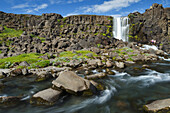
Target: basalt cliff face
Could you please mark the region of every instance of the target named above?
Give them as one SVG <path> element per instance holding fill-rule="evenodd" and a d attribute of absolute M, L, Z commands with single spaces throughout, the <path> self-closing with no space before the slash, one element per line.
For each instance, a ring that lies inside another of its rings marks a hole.
<path fill-rule="evenodd" d="M 156 4 L 156 3 L 154 4 L 142 14 L 138 13 L 140 12 L 131 13 L 128 15 L 130 19 L 130 26 L 129 37 L 130 41 L 136 41 L 138 42 L 147 44 L 150 43 L 150 40 L 156 40 L 156 42 L 160 49 L 162 49 L 165 51 L 169 52 L 170 48 L 170 8 L 162 8 L 164 7 L 160 4 Z"/>
<path fill-rule="evenodd" d="M 2 55 L 2 57 L 7 56 L 7 57 L 12 55 L 13 57 L 13 53 L 19 53 L 17 54 L 35 52 L 39 53 L 58 52 L 72 50 L 79 50 L 85 48 L 95 47 L 100 46 L 105 47 L 107 44 L 108 46 L 116 42 L 117 40 L 112 38 L 110 38 L 114 36 L 112 35 L 113 17 L 109 16 L 86 15 L 82 15 L 70 16 L 63 18 L 61 15 L 53 13 L 47 14 L 43 14 L 40 16 L 34 15 L 16 14 L 0 12 L 0 32 L 3 32 L 4 29 L 3 26 L 10 28 L 19 29 L 25 32 L 19 37 L 9 37 L 2 39 L 0 39 L 1 43 L 0 44 L 0 51 L 2 51 L 2 53 L 7 53 L 9 54 Z M 7 41 L 11 43 L 6 44 Z"/>
<path fill-rule="evenodd" d="M 63 18 L 61 15 L 53 13 L 47 14 L 42 14 L 41 16 L 31 15 L 19 14 L 15 14 L 0 12 L 0 24 L 6 26 L 10 28 L 21 29 L 29 33 L 35 34 L 41 37 L 50 38 L 54 38 L 57 36 L 63 37 L 66 38 L 85 38 L 93 36 L 99 36 L 111 37 L 112 35 L 112 27 L 113 23 L 112 20 L 113 20 L 111 16 L 106 16 L 86 15 L 81 15 L 71 16 Z"/>

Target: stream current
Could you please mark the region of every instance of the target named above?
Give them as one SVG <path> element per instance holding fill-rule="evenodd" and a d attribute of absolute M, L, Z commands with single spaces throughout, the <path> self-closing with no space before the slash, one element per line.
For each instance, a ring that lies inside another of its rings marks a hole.
<path fill-rule="evenodd" d="M 167 59 L 163 61 L 154 63 L 149 63 L 150 68 L 142 69 L 142 64 L 132 65 L 126 68 L 125 68 L 123 72 L 112 69 L 111 70 L 117 74 L 113 75 L 109 75 L 105 78 L 97 81 L 100 82 L 106 86 L 106 89 L 99 94 L 89 97 L 67 96 L 69 97 L 62 98 L 53 106 L 37 106 L 29 104 L 29 100 L 32 95 L 39 91 L 47 88 L 51 86 L 51 80 L 43 82 L 35 82 L 35 76 L 21 77 L 9 78 L 5 79 L 1 79 L 5 85 L 3 89 L 0 90 L 0 96 L 12 96 L 25 95 L 21 103 L 15 106 L 11 107 L 4 107 L 0 106 L 0 113 L 143 113 L 142 108 L 143 105 L 158 99 L 170 98 L 170 60 Z M 94 73 L 105 72 L 105 69 L 97 69 L 91 71 Z"/>

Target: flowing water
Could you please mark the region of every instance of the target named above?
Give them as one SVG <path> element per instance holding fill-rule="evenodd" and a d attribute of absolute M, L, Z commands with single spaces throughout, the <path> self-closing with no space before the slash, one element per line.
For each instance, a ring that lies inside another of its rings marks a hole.
<path fill-rule="evenodd" d="M 129 27 L 128 21 L 129 21 L 128 17 L 113 17 L 113 24 L 114 22 L 113 27 L 113 36 L 117 39 L 125 41 L 123 42 L 128 42 Z"/>
<path fill-rule="evenodd" d="M 23 102 L 22 103 L 12 107 L 0 107 L 0 113 L 138 113 L 144 113 L 141 109 L 143 105 L 158 99 L 170 98 L 170 61 L 163 61 L 161 62 L 147 64 L 151 67 L 150 68 L 144 69 L 141 68 L 142 64 L 132 65 L 125 69 L 124 72 L 115 71 L 115 69 L 111 70 L 117 74 L 113 75 L 109 75 L 105 78 L 97 81 L 105 85 L 107 88 L 98 95 L 95 95 L 90 97 L 86 97 L 70 96 L 66 98 L 60 100 L 53 106 L 37 106 L 29 104 L 29 100 L 30 96 L 39 91 L 43 89 L 47 88 L 51 86 L 51 81 L 40 82 L 38 83 L 33 81 L 35 80 L 34 76 L 14 78 L 10 78 L 3 81 L 5 85 L 4 89 L 0 89 L 0 97 L 5 95 L 10 96 L 15 96 L 19 95 L 24 94 Z M 104 69 L 96 69 L 91 72 L 96 73 L 106 70 Z"/>

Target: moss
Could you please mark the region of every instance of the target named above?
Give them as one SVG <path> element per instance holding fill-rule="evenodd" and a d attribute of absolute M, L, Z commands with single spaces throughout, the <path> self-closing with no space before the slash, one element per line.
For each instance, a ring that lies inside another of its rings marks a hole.
<path fill-rule="evenodd" d="M 43 68 L 49 66 L 50 62 L 49 60 L 42 60 L 42 61 L 31 64 L 32 65 L 28 68 Z"/>
<path fill-rule="evenodd" d="M 2 53 L 1 49 L 0 51 L 0 55 Z"/>
<path fill-rule="evenodd" d="M 0 68 L 7 68 L 11 67 L 14 63 L 18 62 L 19 63 L 25 61 L 29 63 L 30 64 L 37 62 L 40 60 L 41 60 L 43 59 L 38 57 L 42 56 L 42 54 L 32 53 L 28 53 L 30 54 L 23 54 L 16 56 L 6 58 L 0 59 Z"/>
<path fill-rule="evenodd" d="M 17 30 L 10 28 L 6 28 L 8 27 L 4 26 L 4 30 L 3 30 L 1 34 L 0 32 L 0 39 L 6 38 L 9 37 L 20 37 L 23 32 L 22 30 Z"/>
<path fill-rule="evenodd" d="M 98 49 L 101 45 L 102 44 L 97 44 Z"/>
<path fill-rule="evenodd" d="M 96 36 L 99 34 L 97 33 L 93 34 Z"/>
<path fill-rule="evenodd" d="M 60 23 L 62 21 L 59 19 L 57 19 L 57 22 Z"/>
<path fill-rule="evenodd" d="M 133 61 L 133 59 L 132 58 L 128 58 L 127 61 Z"/>
<path fill-rule="evenodd" d="M 67 52 L 62 52 L 58 55 L 61 57 L 72 57 L 76 55 L 76 54 L 71 51 L 65 51 Z"/>
<path fill-rule="evenodd" d="M 16 69 L 24 69 L 26 67 L 24 66 L 17 66 Z"/>
<path fill-rule="evenodd" d="M 113 18 L 109 17 L 108 16 L 108 20 L 113 20 Z"/>
<path fill-rule="evenodd" d="M 106 36 L 106 34 L 104 33 L 101 35 Z"/>
<path fill-rule="evenodd" d="M 83 91 L 83 96 L 92 96 L 93 94 L 94 93 L 90 90 L 85 90 L 87 91 Z"/>
<path fill-rule="evenodd" d="M 60 25 L 60 28 L 63 28 L 64 25 Z"/>

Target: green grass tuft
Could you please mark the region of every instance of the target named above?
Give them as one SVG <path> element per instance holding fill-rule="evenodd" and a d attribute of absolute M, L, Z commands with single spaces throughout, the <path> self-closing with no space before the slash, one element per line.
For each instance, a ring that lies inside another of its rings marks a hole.
<path fill-rule="evenodd" d="M 9 37 L 20 37 L 23 32 L 22 30 L 17 30 L 10 28 L 6 28 L 8 27 L 4 26 L 4 30 L 3 30 L 1 34 L 0 32 L 0 39 L 6 38 Z"/>
<path fill-rule="evenodd" d="M 12 66 L 13 66 L 13 64 L 17 62 L 18 63 L 25 61 L 29 63 L 30 64 L 37 62 L 43 59 L 38 57 L 42 56 L 42 54 L 32 53 L 28 53 L 30 54 L 23 54 L 16 56 L 6 58 L 2 59 L 0 59 L 0 68 L 8 68 Z"/>

